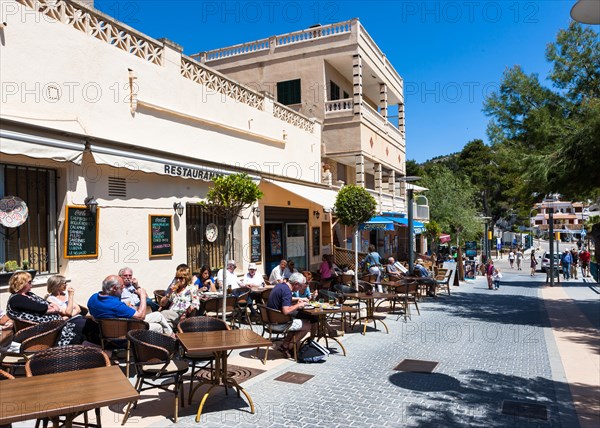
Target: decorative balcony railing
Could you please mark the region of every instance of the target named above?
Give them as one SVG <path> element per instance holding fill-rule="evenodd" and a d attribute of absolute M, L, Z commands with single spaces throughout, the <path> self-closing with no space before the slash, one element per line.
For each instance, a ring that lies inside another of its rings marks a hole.
<path fill-rule="evenodd" d="M 283 105 L 275 103 L 273 106 L 273 115 L 278 118 L 300 128 L 312 133 L 314 130 L 314 123 L 310 120 L 291 109 Z"/>
<path fill-rule="evenodd" d="M 343 99 L 331 101 L 325 101 L 325 113 L 344 112 L 351 112 L 353 109 L 353 101 L 351 97 L 347 99 Z"/>
<path fill-rule="evenodd" d="M 103 15 L 74 2 L 67 0 L 16 0 L 21 4 L 59 22 L 69 25 L 76 29 L 147 61 L 158 65 L 162 64 L 163 47 L 159 42 L 152 39 Z"/>

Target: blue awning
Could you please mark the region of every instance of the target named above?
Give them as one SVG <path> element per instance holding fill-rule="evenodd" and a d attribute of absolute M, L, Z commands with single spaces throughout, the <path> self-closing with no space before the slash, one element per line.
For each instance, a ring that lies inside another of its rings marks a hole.
<path fill-rule="evenodd" d="M 359 225 L 359 230 L 394 230 L 394 224 L 402 227 L 408 227 L 408 218 L 400 217 L 376 216 L 371 218 L 368 222 Z M 417 221 L 413 221 L 413 228 L 415 233 L 418 234 L 423 233 L 425 230 L 424 224 Z"/>

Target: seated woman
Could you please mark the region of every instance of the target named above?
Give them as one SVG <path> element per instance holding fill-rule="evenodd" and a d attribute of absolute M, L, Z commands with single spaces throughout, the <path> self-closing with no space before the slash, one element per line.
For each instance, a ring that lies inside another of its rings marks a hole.
<path fill-rule="evenodd" d="M 166 295 L 162 298 L 160 303 L 161 307 L 167 307 L 170 309 L 161 311 L 169 323 L 175 328 L 179 321 L 190 315 L 200 307 L 200 299 L 197 285 L 192 284 L 191 277 L 191 273 L 189 267 L 181 267 L 177 269 L 175 277 L 176 281 L 169 289 Z"/>
<path fill-rule="evenodd" d="M 308 284 L 308 279 L 307 282 L 301 285 L 299 290 L 293 291 L 292 294 L 292 302 L 296 302 L 301 299 L 307 302 L 311 300 L 311 293 L 310 288 Z"/>
<path fill-rule="evenodd" d="M 319 272 L 321 276 L 321 282 L 325 282 L 333 280 L 337 275 L 335 272 L 334 265 L 331 254 L 324 254 L 322 258 L 323 262 L 321 264 L 319 268 Z"/>
<path fill-rule="evenodd" d="M 211 276 L 211 269 L 206 266 L 202 266 L 198 275 L 194 283 L 198 288 L 199 292 L 216 292 L 217 290 L 214 282 Z"/>
<path fill-rule="evenodd" d="M 28 272 L 22 271 L 18 271 L 13 274 L 9 280 L 9 291 L 11 295 L 8 300 L 7 305 L 7 312 L 9 317 L 14 319 L 17 318 L 36 323 L 42 323 L 62 319 L 60 314 L 61 310 L 57 304 L 48 302 L 42 298 L 31 292 L 32 284 L 31 276 Z M 75 323 L 70 319 L 62 330 L 58 345 L 80 344 L 83 340 L 83 325 Z"/>
<path fill-rule="evenodd" d="M 66 278 L 61 275 L 54 275 L 47 279 L 47 288 L 48 294 L 45 299 L 50 303 L 56 304 L 60 310 L 59 314 L 66 320 L 69 320 L 77 326 L 77 330 L 81 330 L 83 337 L 90 342 L 100 344 L 99 330 L 98 325 L 93 320 L 81 317 L 80 315 L 85 315 L 82 311 L 81 306 L 76 303 L 74 298 L 75 290 L 72 286 L 67 286 Z"/>

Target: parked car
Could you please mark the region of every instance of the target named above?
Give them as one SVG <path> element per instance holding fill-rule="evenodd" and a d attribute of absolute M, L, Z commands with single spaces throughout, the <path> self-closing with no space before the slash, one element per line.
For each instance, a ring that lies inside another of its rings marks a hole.
<path fill-rule="evenodd" d="M 542 272 L 546 272 L 550 267 L 550 252 L 545 250 L 542 254 L 540 264 L 539 262 L 540 269 Z M 554 256 L 554 265 L 558 267 L 560 274 L 563 271 L 561 263 L 561 254 L 559 253 L 555 253 Z"/>

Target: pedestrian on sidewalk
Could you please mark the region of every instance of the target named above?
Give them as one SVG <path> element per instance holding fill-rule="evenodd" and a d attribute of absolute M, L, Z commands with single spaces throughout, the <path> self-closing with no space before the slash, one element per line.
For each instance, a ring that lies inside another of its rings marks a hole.
<path fill-rule="evenodd" d="M 532 250 L 531 253 L 531 260 L 530 264 L 531 270 L 531 276 L 535 276 L 536 268 L 538 263 L 537 262 L 535 255 L 535 250 Z"/>
<path fill-rule="evenodd" d="M 511 249 L 508 256 L 510 265 L 511 270 L 513 267 L 514 269 L 515 254 L 512 249 Z"/>
<path fill-rule="evenodd" d="M 570 251 L 566 249 L 563 253 L 561 259 L 561 261 L 563 269 L 563 276 L 565 280 L 569 280 L 570 278 L 570 267 L 572 260 Z"/>
<path fill-rule="evenodd" d="M 522 270 L 521 266 L 523 257 L 523 251 L 522 253 L 521 249 L 517 249 L 516 256 L 517 269 L 520 270 Z"/>
<path fill-rule="evenodd" d="M 572 247 L 571 252 L 571 256 L 572 260 L 571 267 L 571 275 L 574 279 L 578 279 L 578 253 L 576 249 Z"/>
<path fill-rule="evenodd" d="M 493 279 L 494 267 L 493 260 L 490 258 L 487 265 L 486 272 L 488 285 L 488 289 L 493 289 L 493 282 L 492 284 Z"/>
<path fill-rule="evenodd" d="M 493 275 L 492 273 L 493 282 L 495 290 L 498 290 L 500 286 L 500 281 L 502 277 L 501 269 L 499 268 L 494 268 Z"/>
<path fill-rule="evenodd" d="M 579 255 L 579 260 L 581 264 L 581 268 L 582 276 L 583 278 L 588 277 L 590 276 L 589 269 L 589 264 L 591 259 L 591 255 L 588 250 L 584 247 L 580 254 Z"/>

